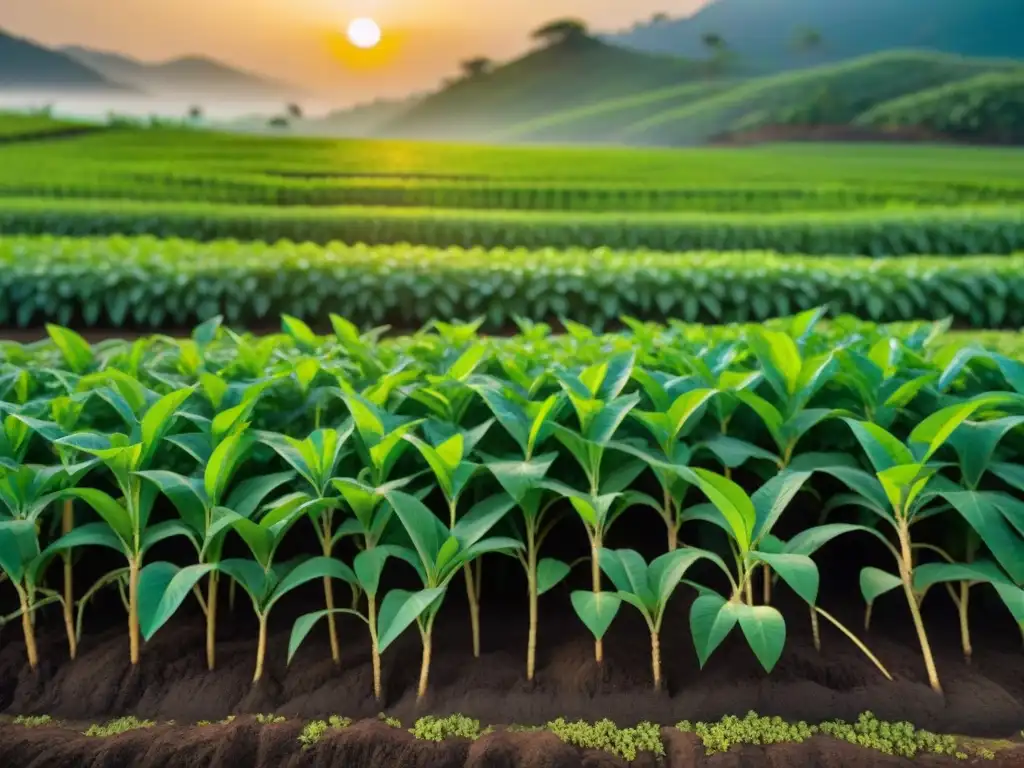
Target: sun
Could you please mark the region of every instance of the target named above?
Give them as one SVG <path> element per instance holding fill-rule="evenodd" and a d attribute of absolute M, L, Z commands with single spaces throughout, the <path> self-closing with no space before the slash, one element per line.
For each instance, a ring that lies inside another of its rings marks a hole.
<path fill-rule="evenodd" d="M 348 25 L 346 34 L 351 44 L 359 48 L 367 49 L 374 48 L 381 40 L 381 30 L 379 26 L 373 19 L 364 17 L 353 19 Z"/>

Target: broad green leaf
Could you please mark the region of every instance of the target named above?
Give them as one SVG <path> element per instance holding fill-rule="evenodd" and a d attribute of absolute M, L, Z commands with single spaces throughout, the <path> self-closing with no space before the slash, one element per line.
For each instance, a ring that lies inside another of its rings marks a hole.
<path fill-rule="evenodd" d="M 754 557 L 766 563 L 803 599 L 813 606 L 817 599 L 820 580 L 818 568 L 812 559 L 806 555 L 789 553 L 781 554 L 771 554 L 764 552 L 758 552 Z"/>
<path fill-rule="evenodd" d="M 771 532 L 784 510 L 810 477 L 810 472 L 783 471 L 769 480 L 756 491 L 750 498 L 756 513 L 756 520 L 752 538 L 756 541 L 766 534 Z"/>
<path fill-rule="evenodd" d="M 1024 416 L 1010 416 L 984 422 L 963 421 L 947 440 L 957 453 L 963 474 L 963 482 L 971 488 L 977 488 L 998 444 L 1008 432 L 1024 423 Z"/>
<path fill-rule="evenodd" d="M 778 331 L 760 329 L 751 335 L 748 344 L 762 365 L 764 376 L 779 396 L 785 400 L 796 393 L 802 365 L 800 354 L 795 342 L 789 335 Z"/>
<path fill-rule="evenodd" d="M 879 425 L 869 422 L 858 421 L 850 418 L 842 418 L 849 425 L 876 472 L 882 472 L 894 466 L 911 464 L 915 461 L 912 453 L 904 444 Z"/>
<path fill-rule="evenodd" d="M 91 347 L 79 334 L 67 328 L 51 324 L 46 324 L 46 331 L 63 356 L 70 369 L 77 374 L 83 374 L 93 366 L 94 356 Z"/>
<path fill-rule="evenodd" d="M 344 614 L 354 615 L 366 622 L 367 618 L 360 613 L 350 609 L 336 608 L 329 610 L 325 609 L 301 615 L 295 621 L 289 638 L 287 664 L 291 663 L 298 649 L 319 620 L 329 615 Z"/>
<path fill-rule="evenodd" d="M 310 581 L 331 578 L 342 580 L 350 584 L 357 583 L 356 576 L 348 566 L 335 558 L 323 556 L 316 556 L 302 562 L 295 566 L 278 582 L 269 598 L 265 607 L 267 611 L 287 593 Z"/>
<path fill-rule="evenodd" d="M 378 618 L 379 635 L 378 646 L 382 653 L 415 621 L 426 611 L 432 608 L 444 597 L 445 587 L 422 589 L 417 592 L 409 592 L 402 590 L 393 590 L 387 593 L 382 602 Z"/>
<path fill-rule="evenodd" d="M 312 351 L 319 346 L 319 339 L 309 326 L 301 320 L 288 314 L 281 314 L 282 329 L 285 333 L 292 337 L 301 348 L 307 351 Z"/>
<path fill-rule="evenodd" d="M 902 582 L 899 577 L 871 566 L 862 568 L 859 579 L 861 591 L 866 602 L 870 605 L 881 595 L 898 588 L 902 588 Z"/>
<path fill-rule="evenodd" d="M 659 616 L 664 609 L 674 591 L 678 586 L 688 569 L 698 560 L 708 558 L 710 554 L 696 548 L 686 547 L 662 555 L 652 561 L 648 569 L 648 580 L 656 598 Z"/>
<path fill-rule="evenodd" d="M 174 614 L 199 580 L 211 572 L 216 566 L 211 564 L 199 564 L 181 568 L 169 562 L 154 562 L 143 567 L 139 575 L 139 620 L 143 638 L 148 641 Z"/>
<path fill-rule="evenodd" d="M 705 405 L 710 398 L 717 394 L 717 389 L 696 389 L 685 393 L 676 398 L 668 410 L 667 414 L 670 424 L 670 428 L 673 439 L 682 432 L 688 421 L 697 411 Z"/>
<path fill-rule="evenodd" d="M 40 554 L 36 530 L 34 524 L 26 520 L 10 520 L 0 522 L 0 567 L 13 583 L 19 584 L 25 575 L 28 564 Z"/>
<path fill-rule="evenodd" d="M 229 495 L 225 505 L 242 517 L 251 518 L 255 512 L 263 503 L 267 495 L 294 478 L 296 473 L 289 471 L 249 478 L 238 484 Z"/>
<path fill-rule="evenodd" d="M 742 552 L 748 551 L 750 547 L 757 514 L 753 503 L 740 486 L 732 480 L 704 469 L 698 468 L 693 470 L 702 490 L 727 521 L 737 544 Z"/>
<path fill-rule="evenodd" d="M 780 460 L 778 456 L 751 443 L 726 435 L 717 434 L 698 444 L 695 448 L 702 447 L 712 452 L 726 468 L 738 468 L 751 458 L 767 460 L 775 464 Z"/>
<path fill-rule="evenodd" d="M 1019 534 L 1008 525 L 1004 516 L 999 510 L 994 497 L 984 492 L 970 491 L 956 491 L 939 494 L 951 504 L 977 533 L 999 563 L 1018 584 L 1024 583 L 1024 541 Z"/>
<path fill-rule="evenodd" d="M 750 391 L 741 391 L 734 394 L 742 402 L 750 407 L 758 415 L 775 442 L 781 447 L 783 442 L 782 431 L 784 420 L 782 414 L 771 403 Z"/>
<path fill-rule="evenodd" d="M 475 504 L 465 516 L 458 520 L 451 532 L 459 541 L 463 548 L 469 548 L 482 539 L 515 505 L 515 501 L 508 495 L 504 493 L 497 493 Z"/>
<path fill-rule="evenodd" d="M 944 408 L 930 415 L 920 422 L 912 431 L 909 438 L 909 442 L 920 443 L 927 443 L 927 449 L 920 461 L 926 461 L 943 445 L 957 427 L 978 410 L 990 404 L 990 399 L 983 396 L 966 402 Z"/>
<path fill-rule="evenodd" d="M 362 551 L 357 554 L 353 562 L 353 569 L 359 584 L 368 595 L 375 596 L 379 588 L 380 578 L 387 560 L 393 552 L 392 548 L 388 546 L 377 546 Z"/>
<path fill-rule="evenodd" d="M 517 461 L 491 460 L 485 462 L 485 466 L 494 476 L 503 489 L 514 499 L 517 504 L 521 504 L 526 495 L 537 488 L 552 464 L 557 457 L 558 453 L 548 453 L 528 461 Z"/>
<path fill-rule="evenodd" d="M 621 604 L 621 600 L 617 595 L 606 592 L 595 593 L 590 591 L 573 591 L 570 596 L 573 607 L 577 614 L 596 639 L 601 639 L 607 631 L 615 617 Z"/>
<path fill-rule="evenodd" d="M 164 470 L 144 470 L 134 474 L 155 484 L 174 506 L 181 518 L 196 531 L 201 534 L 205 533 L 207 500 L 201 483 L 198 479 L 186 477 L 177 473 Z"/>
<path fill-rule="evenodd" d="M 749 644 L 765 671 L 771 672 L 781 656 L 785 644 L 786 634 L 785 620 L 778 610 L 770 606 L 750 606 L 737 602 L 735 609 L 742 630 Z"/>
<path fill-rule="evenodd" d="M 129 544 L 134 541 L 134 524 L 127 510 L 116 500 L 104 492 L 90 488 L 72 488 L 61 492 L 62 496 L 80 499 L 88 504 L 123 542 Z"/>
<path fill-rule="evenodd" d="M 554 587 L 568 576 L 570 572 L 570 568 L 568 564 L 553 558 L 543 558 L 537 564 L 537 571 L 536 578 L 537 594 L 542 595 Z"/>
<path fill-rule="evenodd" d="M 417 498 L 401 491 L 391 490 L 385 495 L 409 536 L 425 570 L 429 571 L 433 566 L 443 543 L 448 537 L 448 531 L 432 512 Z"/>
<path fill-rule="evenodd" d="M 716 593 L 707 592 L 697 597 L 691 606 L 690 617 L 691 634 L 698 657 L 700 667 L 703 668 L 710 656 L 726 637 L 738 621 L 737 603 L 728 602 Z"/>
<path fill-rule="evenodd" d="M 526 450 L 526 456 L 532 456 L 535 449 L 541 438 L 542 431 L 548 419 L 555 407 L 559 403 L 559 399 L 557 395 L 552 395 L 545 399 L 540 405 L 532 419 L 527 437 Z"/>
<path fill-rule="evenodd" d="M 914 501 L 922 492 L 930 479 L 935 473 L 936 469 L 920 464 L 910 464 L 893 466 L 877 473 L 877 477 L 886 493 L 893 510 L 897 511 L 903 516 L 908 516 Z"/>
<path fill-rule="evenodd" d="M 158 442 L 169 429 L 179 409 L 195 390 L 194 386 L 172 392 L 162 397 L 147 410 L 141 421 L 140 433 L 142 439 L 144 454 L 143 463 L 155 453 Z"/>

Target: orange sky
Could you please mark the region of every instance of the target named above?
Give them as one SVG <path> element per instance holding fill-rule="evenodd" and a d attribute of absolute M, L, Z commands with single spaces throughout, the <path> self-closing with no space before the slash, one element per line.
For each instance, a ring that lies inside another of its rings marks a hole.
<path fill-rule="evenodd" d="M 436 86 L 442 77 L 456 72 L 458 60 L 480 54 L 499 59 L 513 57 L 528 47 L 528 31 L 555 17 L 573 16 L 585 19 L 596 30 L 620 29 L 660 11 L 683 16 L 707 0 L 383 0 L 0 0 L 0 28 L 51 45 L 78 44 L 122 52 L 144 59 L 159 59 L 200 52 L 270 75 L 281 77 L 342 102 L 398 94 Z M 384 29 L 387 44 L 379 51 L 359 55 L 344 43 L 342 32 L 349 18 L 366 15 L 376 18 Z"/>

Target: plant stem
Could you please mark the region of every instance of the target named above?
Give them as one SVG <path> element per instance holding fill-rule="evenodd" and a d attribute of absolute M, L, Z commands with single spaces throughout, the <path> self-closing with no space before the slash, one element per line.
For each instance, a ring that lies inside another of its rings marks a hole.
<path fill-rule="evenodd" d="M 871 620 L 873 603 L 868 603 L 865 609 L 864 627 L 865 631 L 869 631 Z"/>
<path fill-rule="evenodd" d="M 140 633 L 138 609 L 138 590 L 140 570 L 138 557 L 133 557 L 129 564 L 129 602 L 128 607 L 130 651 L 130 660 L 132 665 L 138 665 L 140 658 Z"/>
<path fill-rule="evenodd" d="M 232 577 L 229 582 L 229 593 L 228 595 L 229 611 L 234 612 L 236 592 L 237 590 L 237 581 Z"/>
<path fill-rule="evenodd" d="M 27 592 L 19 588 L 18 590 L 20 602 L 21 614 L 21 620 L 29 666 L 32 671 L 36 670 L 38 666 L 38 652 L 32 620 L 32 613 Z"/>
<path fill-rule="evenodd" d="M 971 637 L 968 619 L 969 611 L 970 583 L 967 581 L 960 581 L 960 596 L 957 604 L 958 609 L 962 648 L 966 664 L 970 664 L 972 659 L 972 648 Z"/>
<path fill-rule="evenodd" d="M 836 619 L 824 610 L 816 606 L 811 606 L 814 612 L 824 617 L 846 635 L 874 664 L 889 681 L 893 680 L 892 676 L 872 652 L 858 638 Z"/>
<path fill-rule="evenodd" d="M 813 641 L 815 650 L 820 652 L 821 648 L 820 631 L 816 608 L 812 604 L 810 612 Z"/>
<path fill-rule="evenodd" d="M 332 660 L 335 665 L 340 665 L 340 646 L 335 617 L 333 611 L 335 607 L 332 580 L 330 576 L 323 576 L 323 583 L 326 607 L 329 612 L 327 616 Z M 331 557 L 332 549 L 329 537 L 325 537 L 323 545 L 323 553 L 325 557 Z"/>
<path fill-rule="evenodd" d="M 771 574 L 768 564 L 762 564 L 762 571 L 763 580 L 762 589 L 762 600 L 764 605 L 770 605 L 772 593 Z"/>
<path fill-rule="evenodd" d="M 267 615 L 262 613 L 259 617 L 259 628 L 256 664 L 253 679 L 254 684 L 258 682 L 262 676 L 264 665 L 267 640 Z"/>
<path fill-rule="evenodd" d="M 208 668 L 211 672 L 215 667 L 216 622 L 217 606 L 218 579 L 216 571 L 211 571 L 208 578 L 207 604 L 206 619 L 207 623 L 206 632 L 206 652 Z"/>
<path fill-rule="evenodd" d="M 480 658 L 480 616 L 477 583 L 474 577 L 473 562 L 468 562 L 463 568 L 466 584 L 470 615 L 472 639 L 473 653 L 474 658 Z M 479 561 L 476 566 L 479 567 Z"/>
<path fill-rule="evenodd" d="M 421 668 L 417 692 L 417 702 L 422 701 L 426 695 L 429 677 L 429 670 L 431 658 L 431 629 L 428 625 L 427 629 L 421 628 L 422 650 Z"/>
<path fill-rule="evenodd" d="M 601 574 L 599 560 L 599 553 L 600 543 L 596 535 L 592 537 L 591 546 L 592 582 L 593 591 L 597 596 L 601 591 Z M 603 642 L 600 637 L 595 640 L 595 661 L 600 664 L 603 663 Z"/>
<path fill-rule="evenodd" d="M 77 639 L 74 627 L 74 592 L 72 554 L 71 550 L 66 550 L 63 554 L 64 594 L 63 608 L 64 620 L 68 640 L 70 659 L 75 660 L 77 653 Z M 72 499 L 66 499 L 63 504 L 62 517 L 62 535 L 66 535 L 72 531 L 74 523 L 73 508 L 73 503 Z"/>
<path fill-rule="evenodd" d="M 527 654 L 527 680 L 532 681 L 535 673 L 536 651 L 538 628 L 538 597 L 537 574 L 537 563 L 534 531 L 531 526 L 527 526 L 527 575 L 529 599 L 529 628 Z"/>
<path fill-rule="evenodd" d="M 378 641 L 377 624 L 377 608 L 375 595 L 368 593 L 368 609 L 369 629 L 371 637 L 371 645 L 373 680 L 374 694 L 376 701 L 380 702 L 382 698 L 381 667 L 381 660 Z"/>
<path fill-rule="evenodd" d="M 669 489 L 666 486 L 663 490 L 663 514 L 667 527 L 668 551 L 672 552 L 676 550 L 678 545 L 678 531 L 674 521 L 673 506 L 671 494 Z"/>
<path fill-rule="evenodd" d="M 899 566 L 901 579 L 921 649 L 930 685 L 934 692 L 941 694 L 942 690 L 936 667 L 921 615 L 919 605 L 913 590 L 912 579 L 913 562 L 909 531 L 906 522 L 901 522 L 899 529 L 900 552 L 901 556 Z"/>
<path fill-rule="evenodd" d="M 655 691 L 661 691 L 662 687 L 660 641 L 657 631 L 652 629 L 651 632 L 651 643 L 652 667 L 654 686 Z"/>

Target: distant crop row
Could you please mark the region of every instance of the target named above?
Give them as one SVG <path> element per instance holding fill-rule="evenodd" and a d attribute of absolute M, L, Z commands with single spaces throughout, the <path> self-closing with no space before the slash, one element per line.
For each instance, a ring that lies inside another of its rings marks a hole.
<path fill-rule="evenodd" d="M 597 362 L 551 357 L 543 331 L 495 347 L 476 335 L 477 325 L 440 325 L 401 344 L 384 344 L 335 314 L 328 338 L 292 317 L 282 318 L 285 335 L 246 339 L 208 321 L 184 341 L 160 337 L 126 345 L 91 347 L 69 329 L 50 327 L 50 348 L 8 349 L 0 378 L 0 566 L 18 597 L 28 665 L 41 664 L 33 614 L 60 603 L 72 657 L 90 596 L 107 586 L 125 590 L 129 660 L 139 664 L 143 645 L 194 595 L 207 620 L 207 666 L 216 666 L 218 597 L 227 581 L 249 597 L 259 625 L 253 680 L 260 681 L 266 661 L 268 620 L 275 605 L 301 585 L 322 583 L 324 608 L 298 617 L 291 632 L 289 658 L 319 622 L 328 624 L 333 662 L 341 658 L 336 615 L 355 612 L 366 623 L 373 653 L 374 695 L 381 698 L 380 656 L 408 629 L 417 628 L 422 648 L 419 698 L 428 692 L 434 623 L 453 584 L 464 575 L 475 656 L 481 650 L 481 568 L 519 562 L 530 601 L 527 678 L 534 676 L 539 597 L 572 576 L 571 565 L 544 554 L 547 537 L 558 519 L 570 521 L 589 544 L 589 576 L 568 600 L 595 640 L 595 661 L 604 660 L 603 635 L 621 610 L 637 609 L 650 631 L 652 681 L 662 687 L 660 625 L 675 591 L 694 587 L 689 629 L 701 667 L 731 632 L 739 633 L 768 672 L 784 652 L 789 622 L 809 620 L 820 649 L 819 620 L 835 625 L 890 680 L 891 674 L 863 640 L 819 605 L 818 550 L 856 540 L 858 558 L 870 547 L 887 556 L 884 569 L 864 563 L 859 579 L 867 628 L 877 599 L 902 603 L 932 689 L 943 690 L 920 607 L 928 595 L 953 600 L 964 656 L 972 657 L 969 604 L 973 589 L 992 589 L 1016 622 L 1024 622 L 1024 541 L 1020 428 L 1024 422 L 1024 364 L 977 346 L 947 351 L 936 329 L 921 328 L 901 336 L 864 324 L 852 335 L 815 331 L 823 312 L 812 309 L 775 328 L 740 329 L 731 337 L 641 326 L 613 350 L 578 326 L 572 336 L 581 349 L 603 353 Z M 663 529 L 668 551 L 649 561 L 633 550 L 608 548 L 610 529 L 621 518 Z M 100 549 L 113 567 L 84 593 L 75 587 L 71 551 Z M 300 529 L 316 536 L 317 555 L 282 561 L 279 544 Z M 806 613 L 784 617 L 774 602 L 783 587 L 806 603 Z M 162 541 L 190 541 L 185 563 L 157 559 Z M 353 590 L 352 608 L 335 608 L 334 586 L 343 581 Z M 940 516 L 949 539 L 931 538 L 919 523 Z M 410 590 L 392 588 L 381 574 L 404 571 Z M 750 491 L 731 477 L 742 466 L 759 480 Z M 822 498 L 818 479 L 839 483 L 844 492 Z M 64 559 L 63 585 L 47 571 Z M 61 534 L 48 536 L 47 516 Z M 57 365 L 39 365 L 43 353 Z"/>
<path fill-rule="evenodd" d="M 720 322 L 758 320 L 817 306 L 880 321 L 949 318 L 977 329 L 1024 326 L 1024 256 L 875 259 L 782 256 L 766 252 L 708 252 L 674 253 L 572 249 L 436 249 L 423 246 L 332 246 L 167 240 L 144 238 L 0 237 L 0 322 L 26 327 L 53 321 L 81 326 L 152 328 L 188 325 L 222 313 L 233 323 L 260 324 L 282 312 L 311 319 L 342 307 L 358 323 L 388 322 L 408 328 L 436 318 L 485 317 L 488 328 L 503 329 L 517 316 L 542 320 L 563 315 L 601 328 L 624 314 L 647 320 L 674 317 L 690 321 Z"/>
<path fill-rule="evenodd" d="M 1024 207 L 1008 207 L 836 212 L 811 214 L 716 214 L 532 212 L 370 207 L 329 208 L 209 205 L 189 203 L 149 203 L 114 200 L 40 200 L 0 199 L 0 235 L 33 234 L 84 236 L 124 234 L 187 238 L 201 241 L 232 238 L 241 240 L 379 244 L 412 243 L 439 247 L 462 246 L 547 248 L 598 247 L 668 251 L 719 250 L 770 250 L 792 254 L 894 256 L 929 254 L 966 255 L 1011 253 L 1024 249 Z"/>
<path fill-rule="evenodd" d="M 88 171 L 62 168 L 43 171 L 34 163 L 25 163 L 23 169 L 0 169 L 0 196 L 87 199 L 91 198 L 252 205 L 319 206 L 395 206 L 417 208 L 528 210 L 544 211 L 743 212 L 813 211 L 982 205 L 1024 202 L 1024 186 L 990 181 L 951 181 L 927 184 L 901 183 L 734 183 L 689 182 L 674 186 L 574 182 L 474 180 L 466 181 L 406 178 L 298 178 L 268 174 L 243 174 L 212 171 L 191 173 L 93 169 Z"/>

